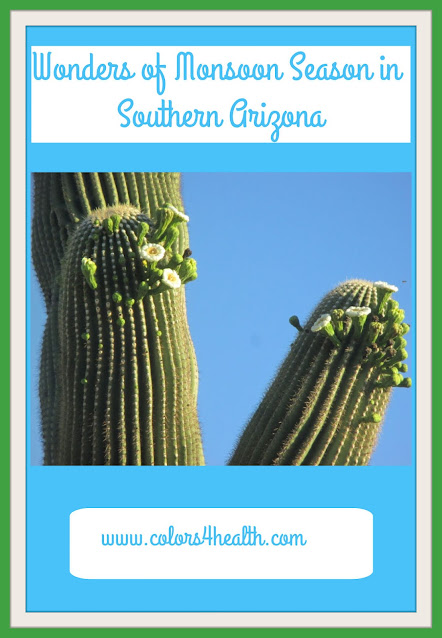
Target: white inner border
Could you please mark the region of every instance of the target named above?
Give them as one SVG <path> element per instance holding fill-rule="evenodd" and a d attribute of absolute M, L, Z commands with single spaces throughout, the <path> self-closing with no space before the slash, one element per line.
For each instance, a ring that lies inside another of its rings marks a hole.
<path fill-rule="evenodd" d="M 11 627 L 431 627 L 431 381 L 431 154 L 431 11 L 55 11 L 11 11 L 11 212 L 11 288 L 11 425 L 11 501 Z M 23 398 L 23 373 L 26 363 L 26 314 L 25 309 L 26 267 L 22 249 L 26 228 L 26 155 L 26 27 L 41 25 L 123 25 L 180 25 L 347 26 L 417 26 L 416 46 L 417 188 L 417 282 L 417 359 L 416 363 L 417 391 L 417 611 L 412 613 L 395 612 L 379 613 L 306 613 L 302 612 L 272 613 L 191 612 L 187 613 L 72 613 L 34 613 L 25 611 L 26 582 L 25 578 L 26 534 L 25 502 L 26 440 L 26 407 Z"/>

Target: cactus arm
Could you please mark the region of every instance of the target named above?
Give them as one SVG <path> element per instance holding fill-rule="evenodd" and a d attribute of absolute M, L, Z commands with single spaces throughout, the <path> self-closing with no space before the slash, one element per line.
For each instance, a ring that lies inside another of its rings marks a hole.
<path fill-rule="evenodd" d="M 409 379 L 404 380 L 398 370 L 407 369 L 401 362 L 406 355 L 402 336 L 408 328 L 402 324 L 404 313 L 397 308 L 397 302 L 388 301 L 392 288 L 383 282 L 371 283 L 354 279 L 337 287 L 321 301 L 303 329 L 296 316 L 290 321 L 300 332 L 270 388 L 243 433 L 230 460 L 230 465 L 348 465 L 367 464 L 376 443 L 384 414 L 394 385 L 410 386 Z"/>
<path fill-rule="evenodd" d="M 286 426 L 279 427 L 286 416 L 289 421 L 299 415 L 312 389 L 312 384 L 321 368 L 325 365 L 329 352 L 329 344 L 323 340 L 312 339 L 308 332 L 301 332 L 291 349 L 291 353 L 284 361 L 277 375 L 268 390 L 265 397 L 252 417 L 238 444 L 230 463 L 234 465 L 248 464 L 247 460 L 252 464 L 256 463 L 266 453 L 275 433 L 280 443 L 287 435 Z M 357 299 L 360 288 L 358 286 L 347 292 L 343 291 L 343 303 L 350 305 Z M 339 301 L 332 295 L 330 295 L 319 304 L 314 316 L 322 314 L 329 305 Z M 314 373 L 310 376 L 305 374 L 311 361 L 315 366 Z M 274 448 L 280 444 L 275 442 Z"/>

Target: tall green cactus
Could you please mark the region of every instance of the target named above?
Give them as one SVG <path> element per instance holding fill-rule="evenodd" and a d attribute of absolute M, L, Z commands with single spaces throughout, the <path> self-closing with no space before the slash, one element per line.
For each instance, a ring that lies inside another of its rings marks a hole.
<path fill-rule="evenodd" d="M 190 258 L 186 216 L 182 211 L 179 175 L 171 173 L 54 173 L 34 175 L 33 260 L 45 300 L 48 314 L 41 354 L 40 395 L 45 464 L 66 465 L 95 464 L 104 465 L 203 465 L 204 460 L 196 407 L 198 375 L 194 350 L 187 323 L 183 284 L 196 278 L 196 262 Z"/>
<path fill-rule="evenodd" d="M 391 297 L 396 288 L 383 282 L 370 283 L 362 280 L 351 280 L 332 290 L 319 304 L 303 328 L 295 315 L 290 321 L 299 331 L 299 335 L 257 410 L 246 427 L 230 460 L 229 465 L 367 465 L 374 448 L 393 386 L 410 387 L 412 381 L 402 375 L 408 368 L 402 361 L 407 357 L 404 336 L 410 327 L 403 322 L 405 314 Z"/>

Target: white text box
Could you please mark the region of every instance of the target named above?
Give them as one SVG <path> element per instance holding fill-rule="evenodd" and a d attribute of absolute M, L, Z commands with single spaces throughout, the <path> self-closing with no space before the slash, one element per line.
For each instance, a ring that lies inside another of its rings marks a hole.
<path fill-rule="evenodd" d="M 88 579 L 355 579 L 367 577 L 372 573 L 373 559 L 373 517 L 369 511 L 355 508 L 177 508 L 173 509 L 161 508 L 93 508 L 76 510 L 70 516 L 70 571 L 76 577 Z"/>
<path fill-rule="evenodd" d="M 297 44 L 290 46 L 242 46 L 238 47 L 208 46 L 155 47 L 79 46 L 32 47 L 31 64 L 32 124 L 32 143 L 109 143 L 113 142 L 194 143 L 219 142 L 273 143 L 406 143 L 410 142 L 411 77 L 410 46 L 304 46 Z M 190 113 L 188 122 L 184 113 Z"/>

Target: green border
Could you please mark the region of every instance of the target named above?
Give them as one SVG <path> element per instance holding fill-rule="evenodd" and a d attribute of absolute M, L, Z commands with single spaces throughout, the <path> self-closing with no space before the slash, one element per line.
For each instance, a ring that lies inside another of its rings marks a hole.
<path fill-rule="evenodd" d="M 10 37 L 9 28 L 10 10 L 58 10 L 62 9 L 85 10 L 143 10 L 164 8 L 147 1 L 130 1 L 123 6 L 112 0 L 95 0 L 95 2 L 79 2 L 75 5 L 56 2 L 35 2 L 11 3 L 8 8 L 2 8 L 0 14 L 0 45 L 2 53 L 1 67 L 4 86 L 10 84 L 9 51 Z M 70 636 L 76 634 L 83 637 L 92 632 L 111 637 L 128 630 L 115 628 L 83 629 L 23 629 L 11 629 L 9 623 L 9 525 L 4 524 L 0 530 L 0 541 L 2 549 L 0 556 L 1 589 L 0 616 L 0 628 L 19 636 L 31 631 L 43 637 L 49 632 Z M 257 0 L 237 2 L 226 1 L 210 4 L 211 10 L 355 10 L 355 2 L 290 2 L 280 0 L 274 3 Z M 433 21 L 433 60 L 442 60 L 442 6 L 438 3 L 399 2 L 390 0 L 387 4 L 383 2 L 365 3 L 357 8 L 361 10 L 431 10 Z M 228 634 L 229 638 L 237 634 L 252 638 L 270 635 L 275 629 L 216 629 L 166 629 L 137 629 L 133 630 L 162 638 L 178 635 L 183 638 L 190 638 L 196 634 L 201 636 L 209 634 L 216 637 Z M 1 157 L 1 187 L 7 195 L 4 207 L 9 210 L 9 101 L 3 99 L 0 105 L 2 150 Z M 424 628 L 394 629 L 311 628 L 307 629 L 278 629 L 279 634 L 315 635 L 325 631 L 337 637 L 343 632 L 358 632 L 368 636 L 375 635 L 379 638 L 380 632 L 407 633 L 432 631 Z M 441 204 L 442 190 L 440 177 L 442 136 L 440 119 L 436 117 L 433 123 L 433 147 L 434 208 L 438 210 Z M 433 598 L 435 602 L 433 614 L 433 629 L 442 629 L 440 600 L 442 599 L 441 574 L 442 566 L 440 545 L 436 542 L 433 551 Z M 9 413 L 9 340 L 0 339 L 0 403 L 4 416 Z M 9 511 L 9 432 L 5 422 L 5 455 L 8 461 L 0 470 L 1 495 L 5 513 Z M 437 242 L 441 235 L 441 220 L 436 214 L 433 223 L 433 236 L 434 248 L 433 267 L 436 272 L 442 272 L 442 251 L 437 252 Z M 4 298 L 9 298 L 9 247 L 0 251 L 0 268 Z M 207 2 L 192 0 L 184 1 L 167 2 L 167 10 L 207 10 Z M 441 88 L 439 69 L 434 64 L 433 103 L 433 112 L 438 114 L 442 111 Z M 441 514 L 436 510 L 433 517 L 433 538 L 438 539 L 442 537 Z M 434 487 L 442 485 L 442 469 L 434 453 Z M 4 311 L 0 318 L 0 330 L 3 335 L 9 334 L 9 313 Z M 435 427 L 433 451 L 441 447 L 441 431 Z M 436 423 L 442 419 L 441 405 L 435 402 L 433 419 Z M 433 320 L 440 316 L 442 308 L 440 300 L 434 302 Z M 435 344 L 433 356 L 435 362 L 442 353 L 441 342 Z M 3 237 L 9 236 L 9 217 L 3 227 Z M 434 365 L 434 381 L 438 381 L 441 375 Z M 440 500 L 440 488 L 436 491 L 435 502 Z"/>

